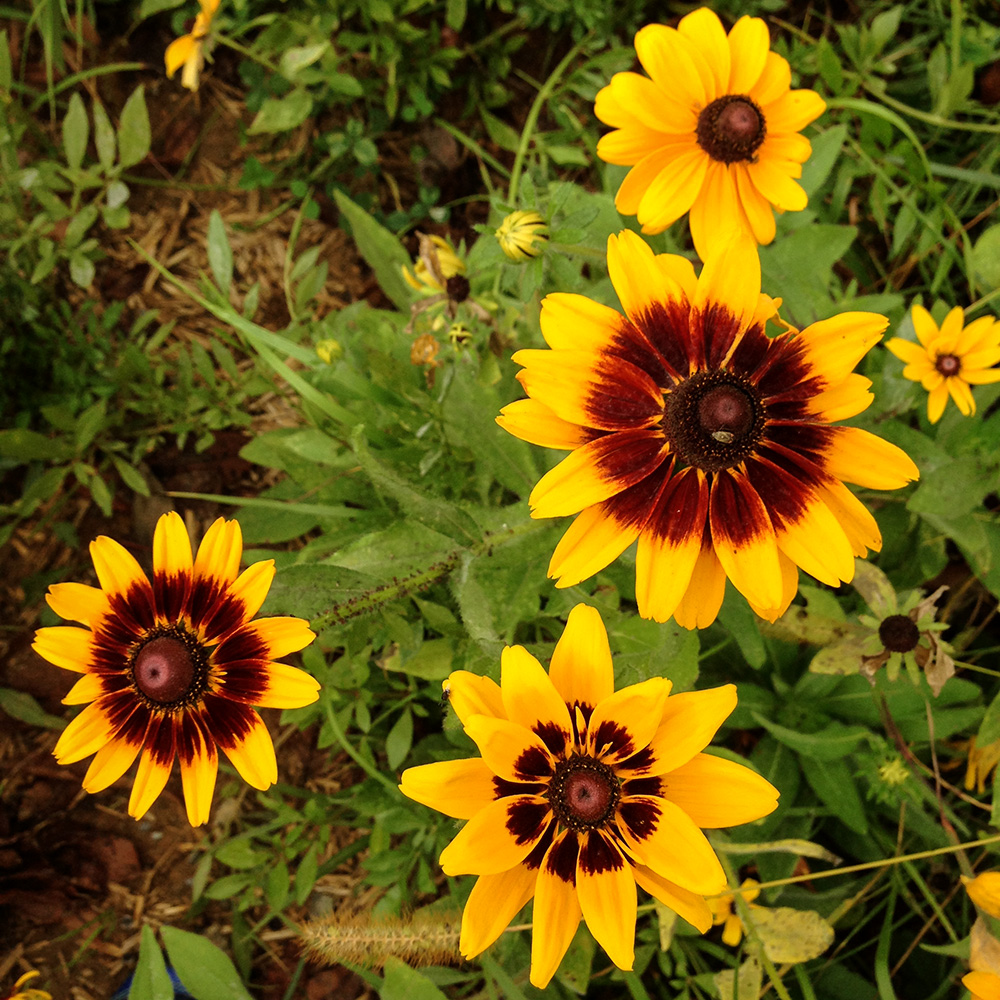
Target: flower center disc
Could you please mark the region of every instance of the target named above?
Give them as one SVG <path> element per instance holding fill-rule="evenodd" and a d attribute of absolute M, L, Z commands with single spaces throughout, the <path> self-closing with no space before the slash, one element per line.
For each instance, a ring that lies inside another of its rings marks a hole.
<path fill-rule="evenodd" d="M 176 702 L 190 691 L 195 675 L 195 666 L 190 652 L 185 643 L 176 638 L 162 636 L 148 641 L 138 652 L 132 667 L 136 687 L 150 700 L 162 704 Z"/>
<path fill-rule="evenodd" d="M 698 373 L 676 386 L 666 397 L 664 425 L 673 450 L 689 464 L 711 473 L 736 466 L 750 454 L 762 435 L 765 421 L 764 408 L 753 386 L 733 373 L 718 370 Z"/>
<path fill-rule="evenodd" d="M 728 95 L 714 101 L 705 107 L 699 116 L 696 129 L 697 141 L 704 151 L 715 160 L 726 163 L 754 160 L 756 152 L 766 137 L 765 120 L 760 108 L 753 100 L 746 96 Z"/>
<path fill-rule="evenodd" d="M 892 652 L 905 653 L 912 651 L 918 644 L 920 634 L 916 624 L 906 615 L 896 614 L 888 617 L 881 622 L 878 631 L 880 640 L 883 644 L 884 648 Z"/>
<path fill-rule="evenodd" d="M 556 816 L 567 826 L 578 831 L 594 828 L 603 824 L 613 812 L 620 797 L 620 782 L 610 767 L 590 757 L 575 756 L 560 764 L 550 784 L 549 793 L 550 803 Z"/>
<path fill-rule="evenodd" d="M 939 373 L 946 377 L 959 375 L 961 367 L 961 360 L 956 355 L 950 354 L 938 355 L 935 363 L 935 367 Z"/>

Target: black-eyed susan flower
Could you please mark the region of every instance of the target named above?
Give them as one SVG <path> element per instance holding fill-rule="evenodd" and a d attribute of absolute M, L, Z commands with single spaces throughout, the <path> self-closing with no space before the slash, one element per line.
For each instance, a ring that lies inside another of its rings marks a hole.
<path fill-rule="evenodd" d="M 608 267 L 626 316 L 578 294 L 552 293 L 542 302 L 541 329 L 551 350 L 521 350 L 513 358 L 525 368 L 518 377 L 530 398 L 505 406 L 497 422 L 518 438 L 571 453 L 540 480 L 529 497 L 532 517 L 578 515 L 555 549 L 548 571 L 558 587 L 570 587 L 600 571 L 636 540 L 636 597 L 641 615 L 663 622 L 673 616 L 684 628 L 706 627 L 719 613 L 727 576 L 760 616 L 773 621 L 785 611 L 797 590 L 797 566 L 833 587 L 854 577 L 854 558 L 882 545 L 875 519 L 841 481 L 877 489 L 895 489 L 918 477 L 917 467 L 899 448 L 862 429 L 832 426 L 832 422 L 862 412 L 871 402 L 870 381 L 851 370 L 885 330 L 887 319 L 873 313 L 847 313 L 769 339 L 763 322 L 776 311 L 773 301 L 760 294 L 760 267 L 755 245 L 744 236 L 713 254 L 697 279 L 691 262 L 678 256 L 654 254 L 638 235 L 625 232 L 608 240 Z"/>
<path fill-rule="evenodd" d="M 1000 919 L 1000 871 L 986 871 L 974 877 L 961 876 L 961 881 L 973 903 L 980 909 L 993 918 Z"/>
<path fill-rule="evenodd" d="M 254 788 L 265 789 L 277 780 L 276 756 L 269 732 L 254 707 L 294 708 L 314 702 L 320 685 L 304 671 L 273 660 L 304 648 L 315 638 L 306 621 L 291 616 L 251 620 L 261 607 L 274 575 L 273 560 L 257 562 L 239 574 L 243 540 L 238 522 L 218 518 L 207 531 L 194 558 L 184 521 L 174 511 L 160 517 L 154 533 L 152 582 L 125 547 L 101 535 L 89 546 L 100 588 L 77 583 L 54 584 L 46 597 L 55 613 L 87 627 L 57 626 L 37 630 L 33 648 L 52 664 L 82 674 L 63 702 L 87 707 L 66 727 L 53 752 L 60 763 L 69 764 L 95 754 L 82 783 L 91 794 L 109 787 L 140 757 L 128 810 L 137 820 L 143 816 L 163 789 L 178 757 L 188 818 L 193 826 L 207 822 L 214 790 L 220 747 L 240 774 Z"/>
<path fill-rule="evenodd" d="M 512 260 L 521 261 L 538 256 L 542 252 L 547 236 L 547 228 L 544 220 L 540 214 L 534 211 L 519 210 L 508 214 L 495 232 L 495 236 L 504 254 Z"/>
<path fill-rule="evenodd" d="M 701 829 L 736 825 L 765 816 L 776 808 L 777 790 L 748 767 L 702 752 L 736 704 L 735 686 L 671 695 L 671 682 L 657 677 L 616 691 L 607 634 L 598 611 L 580 604 L 573 609 L 554 652 L 549 673 L 522 646 L 505 647 L 501 657 L 501 683 L 458 670 L 444 683 L 452 705 L 483 758 L 438 762 L 405 770 L 400 788 L 409 797 L 467 823 L 440 856 L 446 875 L 479 875 L 463 915 L 459 950 L 469 959 L 489 947 L 528 900 L 534 898 L 530 981 L 542 989 L 552 978 L 582 918 L 617 967 L 632 968 L 638 885 L 703 932 L 712 925 L 711 910 L 703 897 L 724 890 L 726 882 L 722 867 Z"/>
<path fill-rule="evenodd" d="M 18 978 L 13 987 L 13 991 L 5 996 L 3 1000 L 52 1000 L 51 994 L 46 991 L 33 987 L 27 987 L 28 983 L 42 974 L 36 970 L 31 970 Z"/>
<path fill-rule="evenodd" d="M 1000 361 L 1000 323 L 991 317 L 982 317 L 965 326 L 963 310 L 959 307 L 952 308 L 939 328 L 928 311 L 920 305 L 913 305 L 911 317 L 919 343 L 893 337 L 885 346 L 897 357 L 906 363 L 902 376 L 922 385 L 928 392 L 928 419 L 934 424 L 941 418 L 950 394 L 963 416 L 975 415 L 976 407 L 970 386 L 1000 381 L 1000 368 L 993 367 Z"/>
<path fill-rule="evenodd" d="M 176 39 L 168 46 L 164 57 L 167 76 L 172 78 L 177 69 L 183 66 L 181 82 L 184 87 L 193 91 L 198 89 L 200 72 L 204 64 L 204 45 L 211 28 L 212 22 L 221 0 L 199 0 L 200 11 L 196 17 L 191 32 Z"/>
<path fill-rule="evenodd" d="M 712 915 L 713 926 L 723 926 L 722 939 L 723 943 L 731 947 L 738 945 L 743 935 L 743 926 L 736 902 L 736 893 L 726 893 L 708 900 Z M 745 879 L 741 884 L 738 895 L 749 905 L 760 896 L 759 883 L 753 879 Z"/>
<path fill-rule="evenodd" d="M 595 115 L 615 130 L 598 141 L 597 153 L 608 163 L 632 166 L 618 192 L 615 205 L 623 215 L 636 215 L 645 233 L 659 233 L 688 212 L 691 233 L 698 255 L 705 260 L 711 242 L 735 226 L 752 235 L 758 243 L 770 243 L 775 235 L 774 211 L 803 210 L 808 196 L 796 180 L 812 150 L 809 140 L 797 133 L 826 110 L 824 101 L 812 90 L 790 90 L 791 72 L 787 60 L 769 50 L 769 30 L 761 18 L 742 16 L 727 35 L 718 17 L 706 7 L 682 17 L 676 29 L 661 24 L 647 25 L 636 34 L 635 49 L 648 77 L 632 72 L 618 73 L 596 96 Z"/>
<path fill-rule="evenodd" d="M 981 971 L 974 971 L 965 975 L 962 980 L 962 984 L 971 993 L 971 1000 L 1000 1000 L 1000 975 L 991 972 Z"/>

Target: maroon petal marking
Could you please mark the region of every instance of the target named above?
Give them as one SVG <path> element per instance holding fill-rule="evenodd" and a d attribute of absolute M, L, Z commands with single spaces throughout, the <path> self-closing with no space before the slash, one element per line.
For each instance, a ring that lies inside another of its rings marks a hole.
<path fill-rule="evenodd" d="M 639 482 L 604 501 L 604 510 L 623 528 L 633 528 L 642 529 L 646 524 L 655 506 L 657 499 L 671 475 L 676 461 L 675 457 L 670 455 L 652 472 Z"/>
<path fill-rule="evenodd" d="M 235 598 L 231 595 L 228 588 L 221 585 L 219 581 L 213 578 L 202 577 L 194 581 L 189 602 L 189 617 L 196 630 L 201 630 L 206 643 L 214 644 L 246 622 L 246 607 L 243 601 Z M 246 653 L 242 655 L 228 657 L 234 659 L 248 659 L 260 654 Z"/>
<path fill-rule="evenodd" d="M 755 325 L 748 329 L 735 348 L 725 368 L 741 375 L 755 384 L 760 376 L 765 373 L 774 357 L 772 347 L 779 338 L 773 340 L 767 337 L 760 325 Z"/>
<path fill-rule="evenodd" d="M 114 738 L 124 738 L 132 742 L 139 742 L 134 737 L 141 737 L 147 727 L 150 713 L 129 686 L 103 695 L 96 699 L 94 704 L 106 718 L 112 730 Z"/>
<path fill-rule="evenodd" d="M 553 841 L 556 827 L 556 823 L 551 822 L 538 842 L 525 859 L 523 863 L 530 869 L 539 869 L 545 856 Z"/>
<path fill-rule="evenodd" d="M 513 766 L 515 776 L 519 779 L 530 782 L 535 781 L 539 778 L 546 778 L 551 776 L 553 772 L 553 767 L 551 759 L 543 750 L 536 746 L 529 746 L 516 759 Z"/>
<path fill-rule="evenodd" d="M 257 705 L 269 688 L 268 671 L 271 662 L 266 659 L 253 659 L 251 660 L 227 661 L 223 664 L 224 675 L 220 681 L 220 694 L 228 698 L 250 705 Z"/>
<path fill-rule="evenodd" d="M 534 726 L 533 731 L 542 741 L 553 755 L 558 759 L 566 756 L 571 748 L 569 744 L 572 735 L 554 723 L 545 723 Z M 551 773 L 551 767 L 547 773 Z"/>
<path fill-rule="evenodd" d="M 605 756 L 615 756 L 620 759 L 628 758 L 637 750 L 631 732 L 619 723 L 609 719 L 602 722 L 594 734 L 594 744 L 595 751 L 599 758 Z"/>
<path fill-rule="evenodd" d="M 124 671 L 129 657 L 129 647 L 141 639 L 141 635 L 130 635 L 128 643 L 122 643 L 113 637 L 101 626 L 94 634 L 94 641 L 92 647 L 92 660 L 95 670 L 103 674 L 117 674 Z"/>
<path fill-rule="evenodd" d="M 176 715 L 159 712 L 150 712 L 148 726 L 142 741 L 144 748 L 150 755 L 155 763 L 161 766 L 170 767 L 175 757 L 176 739 L 175 727 L 176 723 Z"/>
<path fill-rule="evenodd" d="M 822 379 L 815 388 L 809 389 L 803 384 L 815 380 L 817 374 L 806 360 L 804 347 L 801 341 L 789 334 L 784 334 L 774 339 L 768 360 L 770 364 L 757 380 L 757 388 L 765 397 L 766 402 L 771 397 L 779 397 L 793 389 L 812 395 L 822 387 Z"/>
<path fill-rule="evenodd" d="M 234 749 L 246 740 L 254 727 L 254 721 L 257 717 L 256 712 L 247 706 L 209 692 L 204 695 L 204 709 L 201 717 L 213 739 L 223 749 Z"/>
<path fill-rule="evenodd" d="M 812 467 L 825 470 L 826 456 L 834 446 L 835 429 L 825 424 L 779 424 L 768 426 L 765 440 L 762 444 L 761 451 L 767 453 L 780 465 L 794 474 L 794 470 Z"/>
<path fill-rule="evenodd" d="M 736 338 L 742 333 L 737 316 L 723 304 L 711 303 L 703 309 L 691 311 L 690 322 L 691 356 L 698 370 L 718 369 L 734 345 Z M 758 325 L 754 330 L 762 330 Z"/>
<path fill-rule="evenodd" d="M 659 820 L 662 814 L 662 810 L 655 797 L 637 797 L 623 798 L 620 803 L 618 813 L 619 820 L 628 830 L 635 841 L 641 841 L 649 838 L 656 829 Z"/>
<path fill-rule="evenodd" d="M 629 362 L 610 353 L 604 353 L 594 375 L 592 385 L 583 405 L 592 427 L 610 431 L 649 426 L 661 418 L 663 409 L 663 399 L 656 382 L 644 371 Z"/>
<path fill-rule="evenodd" d="M 492 780 L 495 791 L 495 799 L 504 798 L 513 796 L 536 795 L 544 795 L 548 787 L 548 782 L 517 782 L 494 776 Z"/>
<path fill-rule="evenodd" d="M 608 872 L 622 870 L 626 865 L 626 860 L 616 845 L 600 831 L 592 830 L 580 848 L 578 858 L 579 870 L 583 873 L 589 875 L 598 875 Z"/>
<path fill-rule="evenodd" d="M 773 525 L 755 520 L 755 509 L 750 506 L 746 496 L 755 491 L 745 477 L 738 477 L 729 469 L 715 475 L 710 491 L 709 508 L 710 525 L 716 541 L 724 540 L 736 548 L 746 546 L 762 535 L 769 533 Z"/>
<path fill-rule="evenodd" d="M 640 777 L 629 779 L 626 774 L 620 772 L 619 777 L 623 780 L 622 797 L 643 796 L 661 796 L 663 792 L 663 784 L 660 777 Z M 648 761 L 644 761 L 641 766 L 645 767 L 652 763 L 652 755 L 648 748 L 631 759 L 624 767 L 631 767 L 633 762 L 648 752 L 649 756 Z M 623 769 L 623 765 L 619 765 L 619 772 Z"/>
<path fill-rule="evenodd" d="M 544 832 L 545 827 L 552 822 L 552 813 L 547 803 L 526 797 L 512 800 L 508 806 L 508 815 L 505 826 L 514 839 L 519 846 L 534 841 Z"/>
<path fill-rule="evenodd" d="M 628 357 L 639 367 L 643 368 L 659 385 L 664 386 L 687 377 L 691 373 L 694 354 L 690 324 L 690 308 L 688 304 L 671 300 L 652 303 L 636 321 L 636 325 L 653 349 L 643 361 Z"/>
<path fill-rule="evenodd" d="M 109 617 L 120 618 L 119 626 L 132 636 L 140 634 L 156 625 L 156 611 L 152 588 L 144 578 L 141 582 L 133 582 L 124 595 L 116 594 L 107 595 L 112 616 L 104 616 L 106 622 Z"/>
<path fill-rule="evenodd" d="M 661 429 L 634 429 L 609 434 L 585 446 L 598 476 L 608 482 L 617 484 L 619 490 L 625 490 L 651 475 L 662 463 L 666 455 L 665 448 L 666 442 Z"/>
<path fill-rule="evenodd" d="M 766 459 L 759 456 L 747 463 L 747 478 L 764 503 L 776 530 L 800 520 L 807 510 L 812 494 L 808 483 L 804 483 Z"/>
<path fill-rule="evenodd" d="M 647 746 L 643 748 L 626 760 L 615 764 L 615 768 L 620 780 L 624 781 L 629 780 L 629 774 L 640 774 L 646 769 L 652 766 L 656 759 L 651 748 Z M 629 792 L 623 789 L 621 794 L 640 794 L 633 792 Z"/>
<path fill-rule="evenodd" d="M 566 830 L 557 837 L 544 861 L 545 871 L 556 876 L 565 882 L 575 886 L 577 862 L 579 849 L 578 837 L 574 832 Z"/>
<path fill-rule="evenodd" d="M 188 573 L 167 574 L 154 572 L 152 585 L 156 608 L 161 619 L 170 622 L 178 622 L 185 614 L 192 586 L 192 575 Z"/>
<path fill-rule="evenodd" d="M 194 712 L 188 711 L 181 714 L 176 728 L 177 732 L 176 752 L 178 757 L 184 765 L 190 766 L 200 754 L 203 746 L 205 747 L 209 758 L 218 758 L 215 744 L 208 733 L 207 728 Z"/>
<path fill-rule="evenodd" d="M 644 529 L 659 538 L 676 544 L 691 537 L 700 538 L 703 534 L 708 513 L 709 493 L 708 479 L 704 476 L 699 476 L 694 469 L 689 467 L 680 471 L 667 482 Z"/>
<path fill-rule="evenodd" d="M 214 650 L 212 656 L 212 662 L 221 668 L 227 669 L 229 663 L 238 663 L 251 660 L 268 660 L 269 647 L 255 630 L 241 628 L 225 637 Z M 242 606 L 242 602 L 231 602 L 237 603 Z"/>

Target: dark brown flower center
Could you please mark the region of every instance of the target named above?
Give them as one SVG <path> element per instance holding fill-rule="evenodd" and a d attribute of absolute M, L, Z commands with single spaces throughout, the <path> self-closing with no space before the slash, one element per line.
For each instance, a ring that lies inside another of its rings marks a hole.
<path fill-rule="evenodd" d="M 766 137 L 765 119 L 759 106 L 748 96 L 727 95 L 712 102 L 703 109 L 699 116 L 696 129 L 697 140 L 702 149 L 715 160 L 726 163 L 754 160 L 756 152 Z"/>
<path fill-rule="evenodd" d="M 912 651 L 918 644 L 920 634 L 916 624 L 907 615 L 895 614 L 884 619 L 879 626 L 878 632 L 880 640 L 886 650 L 893 652 L 904 653 Z"/>
<path fill-rule="evenodd" d="M 445 286 L 445 290 L 448 297 L 453 303 L 462 303 L 468 298 L 470 291 L 470 284 L 468 279 L 462 274 L 456 274 L 446 279 Z"/>
<path fill-rule="evenodd" d="M 175 706 L 188 703 L 205 689 L 208 673 L 208 664 L 204 649 L 181 625 L 171 625 L 157 630 L 136 648 L 130 660 L 129 667 L 135 689 L 150 702 L 157 706 Z"/>
<path fill-rule="evenodd" d="M 558 764 L 549 786 L 548 794 L 550 805 L 557 818 L 572 830 L 581 831 L 595 828 L 605 823 L 613 813 L 620 797 L 620 782 L 612 769 L 594 758 L 582 756 L 575 756 Z"/>
<path fill-rule="evenodd" d="M 958 375 L 961 369 L 961 359 L 957 356 L 953 354 L 943 354 L 936 357 L 935 367 L 939 373 L 946 377 Z"/>
<path fill-rule="evenodd" d="M 749 456 L 760 439 L 765 425 L 765 409 L 757 391 L 749 382 L 730 372 L 718 370 L 697 373 L 677 386 L 666 395 L 664 426 L 673 450 L 688 464 L 710 472 L 717 472 L 737 465 Z"/>

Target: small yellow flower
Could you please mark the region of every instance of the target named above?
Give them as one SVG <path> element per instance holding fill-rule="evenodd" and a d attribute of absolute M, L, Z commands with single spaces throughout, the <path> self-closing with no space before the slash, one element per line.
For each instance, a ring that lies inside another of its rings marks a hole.
<path fill-rule="evenodd" d="M 165 53 L 165 63 L 167 76 L 172 77 L 179 67 L 184 66 L 181 82 L 183 86 L 192 91 L 197 90 L 199 85 L 199 74 L 204 64 L 203 44 L 210 31 L 212 21 L 221 0 L 199 0 L 200 12 L 196 17 L 191 32 L 177 39 L 169 45 Z"/>
<path fill-rule="evenodd" d="M 6 997 L 5 1000 L 52 1000 L 51 994 L 46 991 L 34 988 L 21 989 L 25 984 L 36 977 L 40 976 L 40 972 L 33 970 L 26 973 L 19 978 L 14 985 L 13 992 Z"/>
<path fill-rule="evenodd" d="M 713 926 L 723 925 L 722 942 L 731 947 L 738 945 L 742 937 L 743 931 L 742 920 L 735 906 L 735 899 L 736 893 L 727 893 L 712 899 L 707 900 L 712 911 L 712 920 Z M 747 879 L 742 882 L 739 894 L 749 905 L 759 896 L 758 882 L 753 879 Z"/>
<path fill-rule="evenodd" d="M 989 871 L 972 878 L 961 876 L 961 880 L 972 902 L 980 909 L 992 917 L 1000 919 L 1000 871 Z"/>
<path fill-rule="evenodd" d="M 419 252 L 412 271 L 407 267 L 402 267 L 402 274 L 407 283 L 415 290 L 424 294 L 438 294 L 445 293 L 448 280 L 458 275 L 464 275 L 466 270 L 465 264 L 446 240 L 440 236 L 419 234 Z"/>
<path fill-rule="evenodd" d="M 544 219 L 537 212 L 518 210 L 507 215 L 500 226 L 494 233 L 504 254 L 513 261 L 521 261 L 536 257 L 542 252 L 544 244 L 548 237 Z"/>
<path fill-rule="evenodd" d="M 979 794 L 984 794 L 986 790 L 986 782 L 1000 763 L 1000 740 L 991 742 L 981 747 L 977 746 L 976 738 L 969 741 L 967 770 L 964 783 L 966 790 L 970 791 L 976 789 Z"/>
<path fill-rule="evenodd" d="M 332 364 L 338 360 L 343 354 L 343 348 L 337 340 L 332 338 L 326 338 L 316 343 L 316 352 L 320 359 L 328 364 Z"/>
<path fill-rule="evenodd" d="M 976 408 L 970 385 L 1000 382 L 1000 368 L 994 367 L 1000 359 L 1000 323 L 991 317 L 981 317 L 967 326 L 963 325 L 963 310 L 957 306 L 950 311 L 939 329 L 928 311 L 920 305 L 914 305 L 910 314 L 919 343 L 893 337 L 886 345 L 891 352 L 907 364 L 902 373 L 905 378 L 918 382 L 928 391 L 928 419 L 934 424 L 942 417 L 949 393 L 964 416 L 975 415 Z"/>
<path fill-rule="evenodd" d="M 881 765 L 878 770 L 880 780 L 891 787 L 896 787 L 904 783 L 909 777 L 910 772 L 899 758 L 895 757 Z"/>

